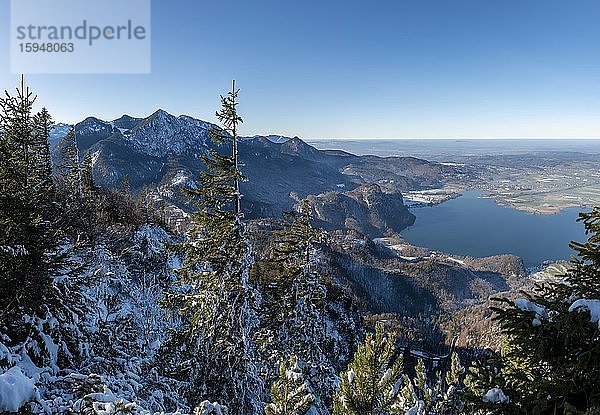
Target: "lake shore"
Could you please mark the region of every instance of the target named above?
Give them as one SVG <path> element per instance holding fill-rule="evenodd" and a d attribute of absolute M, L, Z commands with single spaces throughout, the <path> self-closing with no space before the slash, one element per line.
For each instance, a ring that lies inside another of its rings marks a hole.
<path fill-rule="evenodd" d="M 521 257 L 528 268 L 537 266 L 548 260 L 569 260 L 572 252 L 568 244 L 574 240 L 585 240 L 585 235 L 582 226 L 576 222 L 579 211 L 574 208 L 563 209 L 554 214 L 536 214 L 508 206 L 502 206 L 482 190 L 467 190 L 459 196 L 438 204 L 411 207 L 411 211 L 417 218 L 414 225 L 401 232 L 402 238 L 411 245 L 427 247 L 432 250 L 456 255 L 482 257 L 504 254 L 512 254 Z"/>

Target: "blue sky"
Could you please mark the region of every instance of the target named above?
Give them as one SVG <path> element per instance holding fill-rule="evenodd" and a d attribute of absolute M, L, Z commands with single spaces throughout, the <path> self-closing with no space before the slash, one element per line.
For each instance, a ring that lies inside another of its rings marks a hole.
<path fill-rule="evenodd" d="M 152 1 L 152 73 L 148 75 L 29 75 L 29 83 L 57 120 L 71 122 L 93 115 L 111 120 L 125 113 L 144 117 L 160 107 L 174 114 L 187 114 L 213 122 L 219 94 L 227 91 L 234 77 L 241 89 L 240 111 L 244 119 L 243 134 L 279 133 L 307 138 L 546 137 L 600 137 L 600 2 L 596 0 L 497 0 L 295 1 Z M 8 55 L 9 0 L 0 0 L 0 72 L 0 88 L 13 88 L 19 76 L 10 74 Z"/>

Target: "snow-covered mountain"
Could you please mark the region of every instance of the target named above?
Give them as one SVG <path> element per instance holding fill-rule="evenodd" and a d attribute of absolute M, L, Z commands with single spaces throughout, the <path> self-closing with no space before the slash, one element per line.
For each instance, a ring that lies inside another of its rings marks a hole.
<path fill-rule="evenodd" d="M 244 137 L 239 144 L 242 171 L 248 179 L 241 187 L 243 194 L 242 205 L 248 218 L 279 216 L 282 211 L 291 209 L 298 200 L 309 195 L 349 192 L 363 185 L 377 184 L 386 193 L 395 194 L 402 205 L 402 191 L 441 187 L 445 178 L 463 174 L 458 167 L 403 157 L 384 158 L 369 156 L 357 156 L 343 152 L 318 150 L 298 138 L 271 135 Z M 212 149 L 222 152 L 229 152 L 229 143 L 217 143 L 211 139 L 210 130 L 219 128 L 213 124 L 186 115 L 174 116 L 161 109 L 145 118 L 137 118 L 126 115 L 109 122 L 90 116 L 75 126 L 78 145 L 82 155 L 90 151 L 93 155 L 96 184 L 106 187 L 119 187 L 126 176 L 134 192 L 143 189 L 155 191 L 157 198 L 185 210 L 186 202 L 178 189 L 197 180 L 202 167 L 198 157 Z M 70 128 L 61 123 L 52 132 L 55 161 L 60 161 L 61 140 Z M 409 212 L 402 209 L 395 215 L 407 215 L 407 220 L 383 217 L 377 220 L 382 225 L 412 223 Z M 380 235 L 386 229 L 379 229 L 373 235 Z M 402 229 L 392 225 L 391 230 L 398 231 Z M 351 224 L 362 219 L 351 218 Z M 335 223 L 347 223 L 342 218 Z M 366 228 L 358 224 L 358 229 Z"/>
<path fill-rule="evenodd" d="M 207 148 L 206 142 L 209 138 L 209 129 L 217 127 L 212 124 L 183 115 L 178 117 L 172 115 L 160 109 L 145 118 L 136 118 L 126 115 L 112 121 L 106 121 L 93 117 L 89 117 L 76 125 L 77 140 L 81 151 L 85 151 L 99 142 L 109 139 L 117 140 L 144 155 L 158 157 L 179 156 Z M 51 143 L 58 144 L 61 138 L 65 136 L 72 126 L 65 124 L 56 124 L 51 133 Z"/>
<path fill-rule="evenodd" d="M 186 116 L 176 117 L 162 110 L 158 110 L 150 116 L 141 120 L 127 130 L 117 127 L 126 141 L 131 143 L 135 149 L 144 154 L 157 157 L 176 156 L 186 155 L 190 153 L 196 155 L 207 148 L 207 142 L 210 138 L 209 130 L 216 127 L 212 124 Z M 116 120 L 113 125 L 117 124 Z"/>
<path fill-rule="evenodd" d="M 50 147 L 55 148 L 62 138 L 66 136 L 72 127 L 73 126 L 68 124 L 62 123 L 58 123 L 53 125 L 52 129 L 50 130 L 49 139 Z"/>

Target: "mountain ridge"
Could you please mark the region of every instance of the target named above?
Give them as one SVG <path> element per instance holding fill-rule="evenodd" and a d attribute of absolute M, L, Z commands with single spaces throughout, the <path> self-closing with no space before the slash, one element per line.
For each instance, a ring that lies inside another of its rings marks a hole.
<path fill-rule="evenodd" d="M 414 217 L 404 206 L 401 192 L 442 187 L 447 179 L 464 174 L 459 168 L 410 157 L 393 157 L 359 156 L 344 152 L 319 150 L 297 137 L 255 135 L 239 139 L 239 152 L 242 171 L 248 180 L 241 184 L 243 210 L 248 218 L 277 217 L 284 211 L 291 210 L 300 199 L 313 196 L 311 203 L 318 201 L 319 195 L 337 194 L 353 206 L 322 222 L 329 229 L 345 228 L 347 223 L 355 224 L 350 228 L 363 231 L 373 237 L 400 231 L 414 222 Z M 226 153 L 230 151 L 230 143 L 217 143 L 211 139 L 210 129 L 220 130 L 217 125 L 186 115 L 175 116 L 159 108 L 146 118 L 137 118 L 125 114 L 111 122 L 89 116 L 75 125 L 76 139 L 82 157 L 87 152 L 92 152 L 94 161 L 93 172 L 96 183 L 104 187 L 118 188 L 126 176 L 133 191 L 138 193 L 142 190 L 153 195 L 154 201 L 188 211 L 192 208 L 178 189 L 187 182 L 197 181 L 202 168 L 199 158 L 211 150 Z M 376 217 L 371 216 L 366 201 L 351 192 L 359 187 L 375 184 L 380 190 L 396 209 L 379 209 Z M 60 160 L 62 138 L 68 131 L 64 124 L 57 124 L 52 132 L 55 143 L 53 152 L 55 161 Z M 188 178 L 174 181 L 174 177 Z"/>

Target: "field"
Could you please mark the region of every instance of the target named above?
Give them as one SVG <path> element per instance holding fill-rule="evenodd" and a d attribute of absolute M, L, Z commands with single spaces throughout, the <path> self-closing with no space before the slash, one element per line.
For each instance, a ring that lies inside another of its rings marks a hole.
<path fill-rule="evenodd" d="M 578 207 L 588 209 L 600 205 L 600 155 L 563 152 L 553 152 L 549 153 L 534 153 L 521 155 L 473 157 L 467 164 L 476 171 L 480 180 L 469 183 L 452 183 L 448 188 L 448 193 L 454 193 L 457 187 L 468 189 L 478 188 L 484 191 L 499 204 L 530 212 L 544 214 L 554 214 L 565 208 Z"/>

